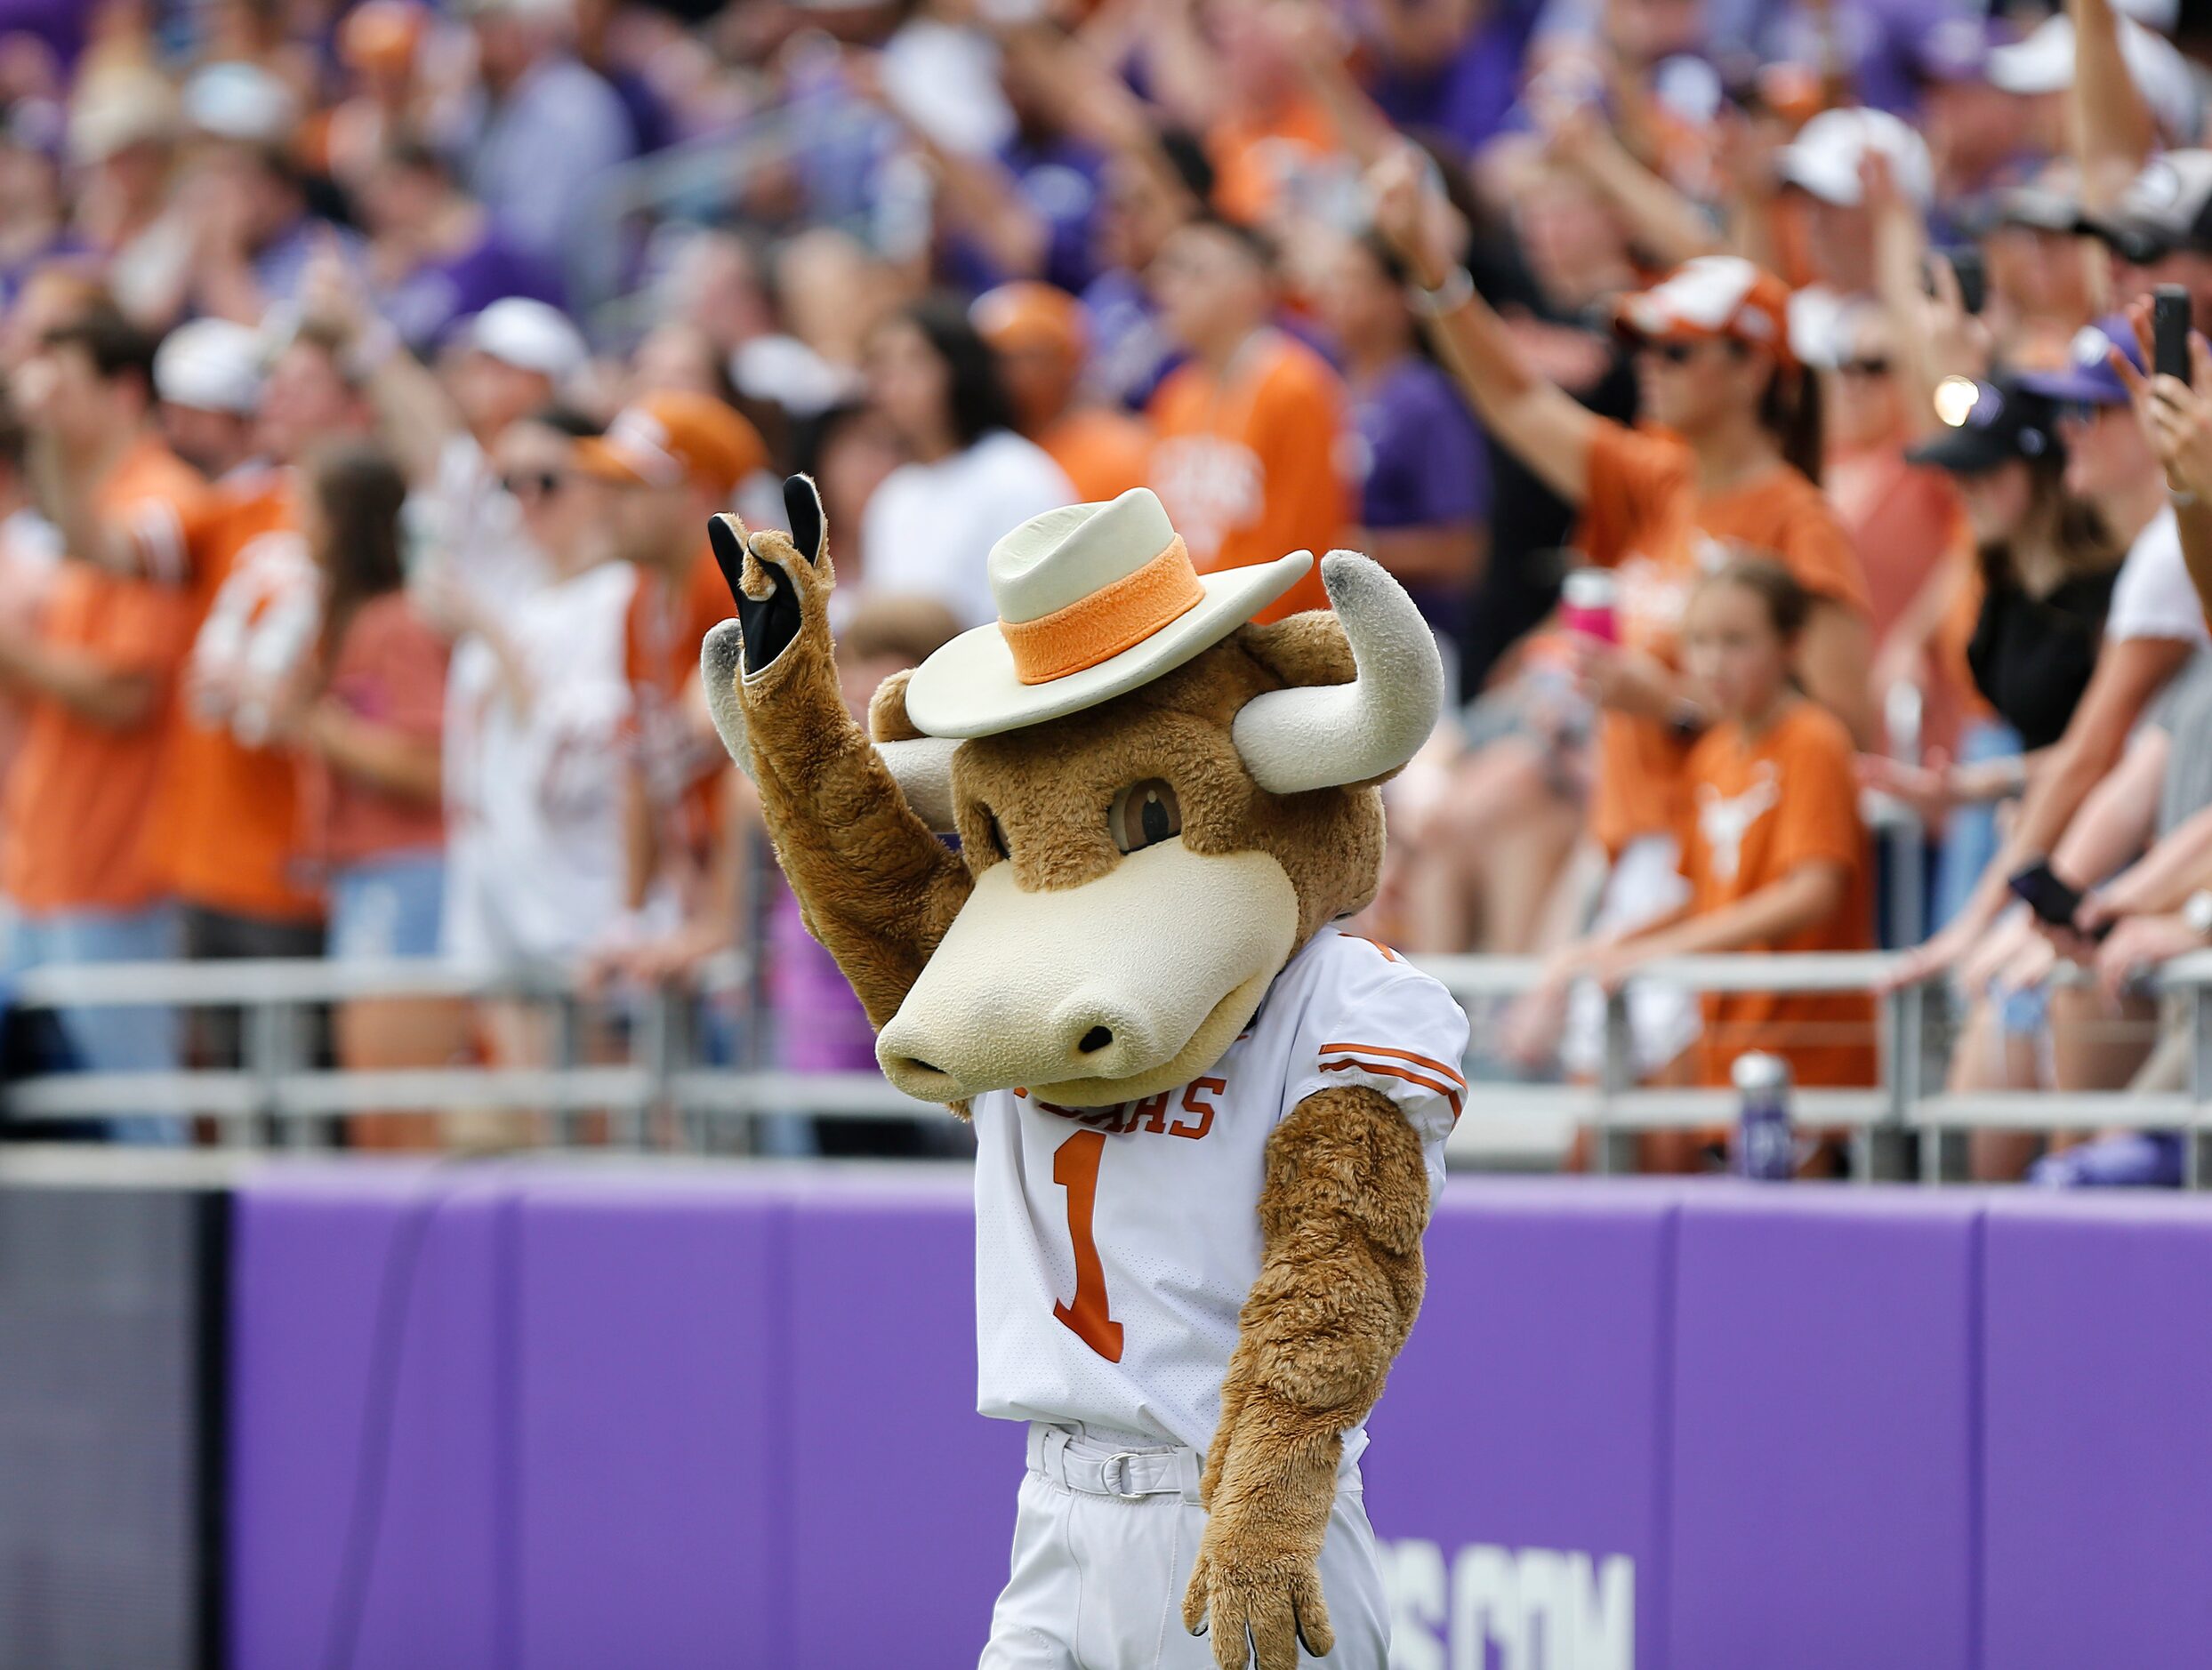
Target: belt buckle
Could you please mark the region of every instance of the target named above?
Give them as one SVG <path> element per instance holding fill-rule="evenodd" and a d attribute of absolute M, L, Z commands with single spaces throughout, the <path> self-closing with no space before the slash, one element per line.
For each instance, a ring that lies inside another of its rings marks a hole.
<path fill-rule="evenodd" d="M 1109 1495 L 1124 1499 L 1134 1497 L 1138 1493 L 1134 1488 L 1130 1471 L 1130 1465 L 1137 1457 L 1135 1452 L 1118 1452 L 1101 1464 L 1101 1479 Z"/>

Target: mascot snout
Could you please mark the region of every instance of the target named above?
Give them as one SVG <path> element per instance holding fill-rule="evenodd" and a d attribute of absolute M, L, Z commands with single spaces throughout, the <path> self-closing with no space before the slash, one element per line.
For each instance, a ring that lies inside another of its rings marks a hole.
<path fill-rule="evenodd" d="M 985 870 L 878 1042 L 879 1064 L 898 1088 L 924 1100 L 952 1102 L 1018 1086 L 1067 1106 L 1110 1105 L 1182 1085 L 1218 1058 L 1250 1020 L 1267 986 L 1295 945 L 1300 920 L 1296 890 L 1279 862 L 1259 852 L 1201 856 L 1177 839 L 1129 855 L 1104 876 L 1069 889 L 1023 892 L 1005 863 Z"/>

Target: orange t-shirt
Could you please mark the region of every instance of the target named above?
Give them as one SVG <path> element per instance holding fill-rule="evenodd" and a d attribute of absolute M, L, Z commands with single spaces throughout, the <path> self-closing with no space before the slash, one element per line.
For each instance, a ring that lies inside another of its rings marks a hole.
<path fill-rule="evenodd" d="M 1103 502 L 1117 497 L 1125 491 L 1146 485 L 1153 437 L 1144 421 L 1122 412 L 1087 406 L 1069 413 L 1037 438 L 1039 445 L 1067 477 L 1081 502 Z"/>
<path fill-rule="evenodd" d="M 1679 440 L 1601 422 L 1591 446 L 1581 545 L 1591 562 L 1617 571 L 1617 617 L 1622 643 L 1676 664 L 1680 622 L 1690 592 L 1700 575 L 1739 555 L 1778 557 L 1808 591 L 1864 614 L 1869 604 L 1857 554 L 1818 488 L 1797 470 L 1781 465 L 1749 485 L 1707 499 L 1697 491 L 1693 455 Z M 1612 711 L 1602 714 L 1592 831 L 1614 855 L 1640 836 L 1675 833 L 1683 818 L 1685 744 L 1659 720 Z"/>
<path fill-rule="evenodd" d="M 1227 375 L 1218 381 L 1195 362 L 1177 368 L 1155 393 L 1149 411 L 1158 438 L 1152 450 L 1147 477 L 1202 574 L 1266 562 L 1302 549 L 1314 552 L 1315 567 L 1258 619 L 1268 622 L 1299 611 L 1329 606 L 1318 574 L 1319 558 L 1340 541 L 1352 519 L 1354 500 L 1340 462 L 1347 424 L 1345 389 L 1334 371 L 1310 348 L 1272 329 L 1258 334 L 1239 351 Z"/>
<path fill-rule="evenodd" d="M 684 707 L 684 695 L 698 673 L 700 644 L 708 631 L 733 613 L 729 593 L 709 547 L 703 544 L 689 568 L 682 592 L 674 596 L 660 574 L 641 569 L 632 593 L 625 629 L 625 670 L 633 695 L 633 747 L 650 807 L 667 843 L 703 860 L 719 833 L 722 799 L 718 784 L 728 756 L 712 738 L 699 735 Z"/>
<path fill-rule="evenodd" d="M 1816 703 L 1799 699 L 1763 735 L 1751 739 L 1734 723 L 1716 727 L 1697 743 L 1685 763 L 1686 807 L 1680 835 L 1693 914 L 1706 914 L 1747 897 L 1813 861 L 1838 863 L 1847 876 L 1844 901 L 1833 916 L 1779 941 L 1742 949 L 1767 952 L 1859 951 L 1870 947 L 1872 923 L 1868 839 L 1859 815 L 1853 741 L 1840 721 Z M 1799 1085 L 1859 1086 L 1874 1083 L 1873 1005 L 1862 993 L 1778 994 L 1752 992 L 1708 995 L 1699 1053 L 1701 1082 L 1725 1087 L 1735 1056 L 1751 1048 L 1786 1056 Z"/>
<path fill-rule="evenodd" d="M 165 879 L 143 849 L 144 829 L 163 764 L 173 676 L 190 637 L 189 602 L 173 590 L 153 581 L 122 578 L 85 561 L 65 562 L 48 600 L 41 637 L 46 645 L 88 657 L 111 670 L 153 675 L 161 687 L 156 708 L 139 726 L 119 730 L 79 717 L 53 696 L 32 698 L 25 739 L 8 781 L 5 824 L 10 835 L 1 871 L 9 897 L 26 912 L 139 910 L 161 896 Z M 199 475 L 149 436 L 133 446 L 96 494 L 95 510 L 109 524 L 127 524 L 149 508 L 181 526 L 196 518 L 207 488 Z"/>
<path fill-rule="evenodd" d="M 302 847 L 297 763 L 289 747 L 256 745 L 241 739 L 232 713 L 205 714 L 188 698 L 173 713 L 169 761 L 150 843 L 175 895 L 191 903 L 267 920 L 311 923 L 324 908 Z M 188 672 L 227 681 L 242 674 L 254 635 L 256 656 L 288 647 L 294 659 L 311 654 L 319 606 L 302 589 L 317 586 L 313 560 L 297 530 L 290 472 L 264 471 L 218 489 L 205 514 L 187 529 L 188 585 L 197 634 Z M 288 630 L 271 617 L 278 610 L 292 622 L 289 646 L 274 641 Z M 277 670 L 262 667 L 253 676 L 273 685 Z"/>
<path fill-rule="evenodd" d="M 405 590 L 373 597 L 358 606 L 344 630 L 327 677 L 328 698 L 351 717 L 420 741 L 437 742 L 442 735 L 449 646 L 420 615 Z M 346 866 L 398 853 L 438 852 L 444 844 L 441 807 L 403 798 L 335 769 L 326 758 L 303 751 L 297 762 L 306 843 L 321 863 Z"/>

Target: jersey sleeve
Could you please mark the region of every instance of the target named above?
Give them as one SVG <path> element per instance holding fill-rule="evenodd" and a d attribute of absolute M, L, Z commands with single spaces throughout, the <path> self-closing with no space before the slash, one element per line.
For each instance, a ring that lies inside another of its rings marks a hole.
<path fill-rule="evenodd" d="M 1645 433 L 1608 419 L 1594 424 L 1587 465 L 1588 491 L 1579 542 L 1592 564 L 1611 567 L 1629 553 L 1640 531 L 1656 520 L 1672 500 L 1692 489 L 1691 464 L 1687 448 L 1677 441 Z"/>
<path fill-rule="evenodd" d="M 1825 501 L 1814 490 L 1803 494 L 1804 502 L 1784 520 L 1777 551 L 1798 582 L 1807 591 L 1865 616 L 1870 607 L 1861 558 L 1855 546 Z"/>
<path fill-rule="evenodd" d="M 1470 1030 L 1464 1012 L 1443 984 L 1378 943 L 1340 935 L 1309 996 L 1294 1038 L 1283 1109 L 1286 1112 L 1315 1091 L 1357 1085 L 1380 1093 L 1399 1108 L 1421 1138 L 1434 1202 L 1444 1176 L 1444 1144 L 1461 1112 L 1466 1091 L 1463 1064 Z"/>

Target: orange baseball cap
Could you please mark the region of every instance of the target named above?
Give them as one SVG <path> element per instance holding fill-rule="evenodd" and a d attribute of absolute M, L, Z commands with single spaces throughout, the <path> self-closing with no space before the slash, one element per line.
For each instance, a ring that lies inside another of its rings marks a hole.
<path fill-rule="evenodd" d="M 1080 360 L 1086 351 L 1087 333 L 1082 304 L 1066 291 L 1038 281 L 1016 281 L 995 287 L 977 298 L 970 309 L 970 321 L 993 349 L 1004 353 L 1031 347 L 1044 347 Z"/>
<path fill-rule="evenodd" d="M 1789 288 L 1781 279 L 1740 256 L 1706 256 L 1687 261 L 1651 288 L 1621 300 L 1615 312 L 1616 325 L 1625 333 L 1642 340 L 1677 341 L 1725 337 L 1766 349 L 1786 364 L 1795 363 L 1789 341 Z"/>
<path fill-rule="evenodd" d="M 620 484 L 665 486 L 688 479 L 718 494 L 728 494 L 744 476 L 767 465 L 768 451 L 757 430 L 743 415 L 712 397 L 683 390 L 664 390 L 648 394 L 617 413 L 603 437 L 579 441 L 575 459 L 584 473 Z"/>

